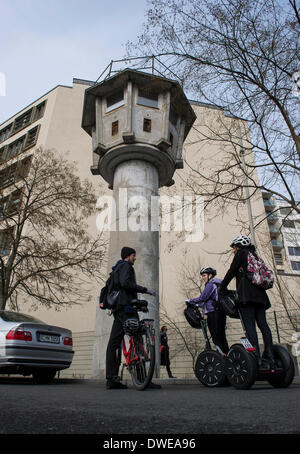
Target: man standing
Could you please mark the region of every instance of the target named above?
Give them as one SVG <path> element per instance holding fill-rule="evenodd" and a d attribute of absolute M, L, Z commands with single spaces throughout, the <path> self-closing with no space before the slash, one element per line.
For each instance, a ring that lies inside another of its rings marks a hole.
<path fill-rule="evenodd" d="M 106 369 L 107 389 L 127 389 L 127 386 L 123 384 L 119 381 L 118 373 L 120 365 L 120 347 L 124 334 L 123 323 L 129 318 L 138 318 L 138 311 L 132 307 L 131 302 L 133 299 L 137 299 L 137 293 L 147 293 L 152 294 L 152 291 L 148 291 L 146 287 L 142 287 L 136 283 L 136 278 L 134 269 L 134 265 L 136 258 L 136 252 L 133 248 L 127 247 L 123 247 L 121 251 L 121 258 L 113 268 L 113 290 L 119 290 L 119 294 L 117 302 L 116 309 L 113 313 L 114 320 L 111 331 L 106 353 Z M 150 387 L 160 388 L 160 386 L 152 383 Z"/>

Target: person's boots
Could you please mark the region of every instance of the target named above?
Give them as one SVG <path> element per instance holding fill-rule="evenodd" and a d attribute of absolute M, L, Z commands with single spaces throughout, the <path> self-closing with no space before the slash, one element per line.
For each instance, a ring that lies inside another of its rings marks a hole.
<path fill-rule="evenodd" d="M 122 383 L 121 384 L 120 377 L 112 377 L 114 378 L 107 379 L 106 385 L 106 389 L 128 389 L 128 387 Z"/>
<path fill-rule="evenodd" d="M 268 346 L 267 348 L 266 346 L 263 354 L 263 358 L 267 360 L 270 365 L 270 369 L 273 370 L 277 369 L 276 368 L 276 364 L 274 355 L 272 347 Z"/>

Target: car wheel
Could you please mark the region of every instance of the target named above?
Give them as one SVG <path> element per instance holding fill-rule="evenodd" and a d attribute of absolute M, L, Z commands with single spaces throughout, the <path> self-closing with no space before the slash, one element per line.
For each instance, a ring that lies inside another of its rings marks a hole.
<path fill-rule="evenodd" d="M 54 378 L 56 374 L 56 370 L 51 370 L 39 370 L 32 373 L 33 377 L 33 382 L 36 384 L 47 384 L 53 381 Z"/>

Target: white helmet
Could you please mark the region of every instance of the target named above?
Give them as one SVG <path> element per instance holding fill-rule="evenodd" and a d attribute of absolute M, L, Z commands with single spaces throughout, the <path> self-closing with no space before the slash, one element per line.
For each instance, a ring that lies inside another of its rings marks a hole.
<path fill-rule="evenodd" d="M 246 247 L 251 245 L 252 243 L 250 238 L 246 236 L 242 235 L 237 235 L 232 241 L 230 246 L 232 247 L 235 246 L 239 246 Z"/>

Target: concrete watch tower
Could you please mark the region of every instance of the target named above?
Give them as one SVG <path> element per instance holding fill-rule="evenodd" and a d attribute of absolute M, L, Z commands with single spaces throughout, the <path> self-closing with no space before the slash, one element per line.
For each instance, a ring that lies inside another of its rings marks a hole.
<path fill-rule="evenodd" d="M 183 168 L 182 153 L 183 143 L 196 117 L 179 83 L 162 77 L 130 69 L 126 69 L 109 78 L 88 88 L 85 93 L 82 122 L 82 127 L 92 138 L 93 164 L 91 168 L 92 175 L 100 175 L 113 191 L 113 195 L 116 205 L 116 229 L 110 232 L 110 242 L 108 258 L 108 273 L 120 257 L 120 251 L 123 246 L 133 247 L 137 253 L 135 268 L 138 284 L 159 291 L 159 230 L 152 227 L 159 220 L 153 218 L 153 205 L 151 211 L 151 196 L 158 196 L 159 187 L 173 185 L 172 177 L 176 169 Z M 95 333 L 93 377 L 105 378 L 105 364 L 106 348 L 113 319 L 105 312 L 97 308 Z M 148 227 L 138 230 L 126 220 L 134 211 L 139 202 L 141 195 L 146 202 L 146 208 L 148 219 Z M 159 298 L 146 295 L 150 311 L 147 316 L 155 319 L 156 332 L 159 332 Z M 127 203 L 120 200 L 120 194 L 125 195 L 127 190 Z"/>

